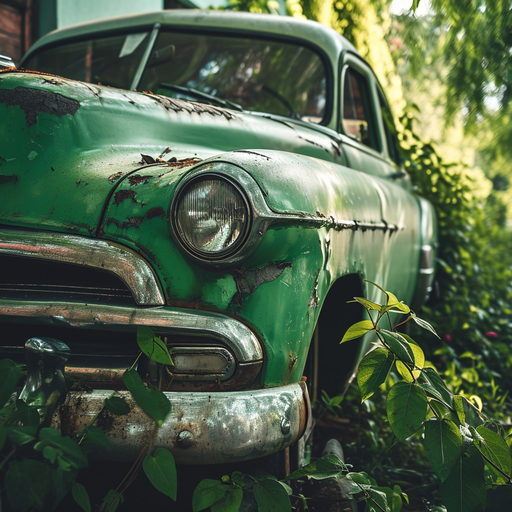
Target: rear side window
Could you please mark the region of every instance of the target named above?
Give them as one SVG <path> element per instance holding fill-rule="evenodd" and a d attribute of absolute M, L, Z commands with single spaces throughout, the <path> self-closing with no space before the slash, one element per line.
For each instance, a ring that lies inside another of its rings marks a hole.
<path fill-rule="evenodd" d="M 343 130 L 345 134 L 374 149 L 380 150 L 376 134 L 375 117 L 373 112 L 369 85 L 367 80 L 361 73 L 350 67 L 348 67 L 345 74 L 343 96 Z"/>
<path fill-rule="evenodd" d="M 397 134 L 392 115 L 389 107 L 381 91 L 379 91 L 379 99 L 381 110 L 384 129 L 385 133 L 389 156 L 396 164 L 400 166 L 400 158 L 398 150 L 397 138 Z"/>

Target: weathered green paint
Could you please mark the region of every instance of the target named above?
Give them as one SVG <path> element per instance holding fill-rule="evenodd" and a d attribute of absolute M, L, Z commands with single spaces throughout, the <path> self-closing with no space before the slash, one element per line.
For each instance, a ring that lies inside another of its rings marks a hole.
<path fill-rule="evenodd" d="M 335 32 L 306 22 L 298 32 L 295 20 L 236 14 L 227 19 L 220 13 L 175 13 L 167 12 L 76 27 L 43 38 L 35 48 L 88 34 L 109 32 L 121 28 L 149 28 L 157 22 L 182 27 L 213 27 L 303 39 L 321 48 L 332 71 L 332 116 L 327 127 L 312 126 L 305 122 L 245 113 L 130 91 L 124 91 L 38 74 L 9 72 L 0 74 L 0 118 L 5 135 L 0 141 L 0 189 L 4 199 L 0 204 L 0 224 L 73 233 L 115 241 L 138 252 L 151 264 L 161 283 L 167 306 L 219 312 L 236 317 L 251 327 L 264 344 L 265 356 L 261 386 L 277 386 L 301 380 L 311 338 L 323 303 L 332 284 L 344 276 L 354 273 L 379 284 L 407 300 L 415 293 L 421 244 L 436 242 L 429 226 L 422 226 L 421 211 L 407 179 L 395 182 L 385 177 L 395 170 L 385 152 L 368 152 L 359 171 L 347 167 L 345 139 L 338 134 L 340 85 L 338 68 L 341 52 L 354 49 Z M 255 184 L 248 197 L 257 196 L 275 216 L 252 253 L 231 269 L 196 263 L 177 246 L 171 232 L 169 213 L 175 190 L 191 171 L 221 161 Z M 200 159 L 185 165 L 145 165 L 140 154 L 156 157 L 167 147 L 172 148 L 165 158 Z M 28 90 L 31 98 L 55 98 L 62 109 L 47 109 L 43 100 L 37 112 L 22 102 Z M 377 299 L 374 290 L 367 290 L 369 299 Z"/>

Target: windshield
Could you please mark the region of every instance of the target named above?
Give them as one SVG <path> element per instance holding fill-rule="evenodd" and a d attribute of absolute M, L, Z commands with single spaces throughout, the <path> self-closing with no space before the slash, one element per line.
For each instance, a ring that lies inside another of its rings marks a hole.
<path fill-rule="evenodd" d="M 241 105 L 243 109 L 287 116 L 321 124 L 325 116 L 327 79 L 325 66 L 319 55 L 307 47 L 292 43 L 272 40 L 210 34 L 194 34 L 181 32 L 161 31 L 154 46 L 137 89 L 163 95 L 205 101 L 206 94 Z M 150 38 L 147 32 L 77 42 L 44 49 L 23 63 L 24 67 L 83 81 L 127 89 L 131 87 Z"/>

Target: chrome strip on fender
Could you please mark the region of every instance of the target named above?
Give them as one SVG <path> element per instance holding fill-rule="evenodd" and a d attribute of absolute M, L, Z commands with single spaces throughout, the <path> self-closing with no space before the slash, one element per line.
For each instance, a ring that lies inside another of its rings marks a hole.
<path fill-rule="evenodd" d="M 105 270 L 118 276 L 130 290 L 135 300 L 138 305 L 165 305 L 164 297 L 156 276 L 148 263 L 139 255 L 133 251 L 116 243 L 57 233 L 36 232 L 7 230 L 0 230 L 0 254 L 57 261 Z"/>

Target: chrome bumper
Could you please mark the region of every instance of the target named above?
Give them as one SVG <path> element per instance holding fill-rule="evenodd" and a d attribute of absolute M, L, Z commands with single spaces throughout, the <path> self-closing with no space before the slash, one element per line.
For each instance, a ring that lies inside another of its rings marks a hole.
<path fill-rule="evenodd" d="M 163 447 L 171 450 L 178 464 L 210 464 L 236 462 L 262 457 L 279 451 L 291 445 L 302 437 L 310 414 L 307 388 L 304 381 L 286 386 L 252 391 L 197 393 L 165 392 L 172 405 L 172 411 L 162 426 L 155 431 L 155 423 L 136 405 L 127 391 L 116 392 L 116 396 L 124 397 L 132 411 L 126 416 L 116 416 L 106 411 L 100 414 L 96 424 L 106 432 L 112 447 L 112 452 L 102 450 L 95 455 L 100 459 L 134 460 L 145 446 L 151 444 L 153 448 Z M 70 391 L 65 401 L 54 415 L 52 426 L 61 430 L 62 435 L 72 436 L 80 432 L 83 427 L 91 423 L 104 405 L 104 400 L 112 395 L 111 391 L 97 390 L 91 393 Z"/>

